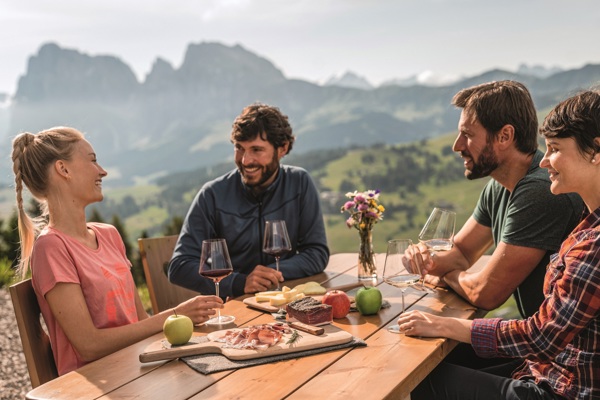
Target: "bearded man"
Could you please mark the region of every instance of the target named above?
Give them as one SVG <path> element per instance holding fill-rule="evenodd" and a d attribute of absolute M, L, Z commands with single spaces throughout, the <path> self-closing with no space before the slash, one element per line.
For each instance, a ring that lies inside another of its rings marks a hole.
<path fill-rule="evenodd" d="M 268 290 L 277 286 L 279 282 L 318 274 L 324 270 L 330 257 L 318 192 L 308 173 L 302 168 L 280 164 L 281 159 L 291 151 L 295 138 L 287 118 L 277 107 L 256 103 L 246 107 L 234 121 L 230 139 L 234 147 L 234 157 L 237 168 L 228 173 L 205 184 L 196 195 L 186 217 L 168 269 L 168 275 L 171 282 L 204 294 L 215 294 L 215 285 L 211 280 L 201 277 L 198 273 L 202 242 L 207 239 L 226 238 L 234 272 L 220 282 L 220 296 L 224 298 Z M 262 251 L 264 226 L 266 220 L 285 220 L 293 250 L 281 257 L 279 272 L 275 268 L 275 258 Z"/>
<path fill-rule="evenodd" d="M 518 82 L 508 80 L 486 83 L 461 90 L 452 98 L 452 104 L 462 109 L 453 150 L 463 158 L 466 178 L 470 180 L 491 176 L 481 194 L 473 214 L 455 236 L 453 250 L 430 257 L 425 247 L 420 245 L 420 252 L 412 256 L 412 263 L 421 263 L 426 273 L 437 276 L 430 281 L 448 285 L 469 302 L 484 310 L 491 310 L 501 306 L 513 293 L 520 313 L 525 318 L 537 311 L 544 298 L 542 289 L 545 272 L 551 255 L 557 252 L 562 242 L 580 220 L 584 208 L 582 200 L 575 194 L 552 195 L 548 172 L 539 166 L 543 153 L 537 148 L 538 121 L 533 101 L 527 88 Z M 482 269 L 475 271 L 469 269 L 488 249 L 494 249 L 490 259 Z"/>

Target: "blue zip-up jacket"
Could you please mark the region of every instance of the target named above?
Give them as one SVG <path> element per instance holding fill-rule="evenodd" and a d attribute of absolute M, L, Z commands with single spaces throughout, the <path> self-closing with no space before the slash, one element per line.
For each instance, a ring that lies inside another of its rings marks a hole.
<path fill-rule="evenodd" d="M 193 200 L 185 220 L 168 269 L 169 280 L 173 283 L 206 294 L 215 294 L 214 282 L 199 275 L 199 266 L 202 240 L 225 237 L 233 266 L 234 273 L 220 282 L 220 294 L 222 298 L 243 295 L 247 276 L 258 264 L 275 268 L 275 258 L 262 252 L 263 233 L 266 220 L 285 220 L 293 250 L 280 259 L 280 269 L 286 281 L 317 274 L 324 270 L 330 257 L 318 192 L 308 173 L 303 168 L 281 165 L 275 180 L 259 198 L 254 197 L 249 188 L 243 184 L 240 172 L 236 169 L 204 185 Z"/>

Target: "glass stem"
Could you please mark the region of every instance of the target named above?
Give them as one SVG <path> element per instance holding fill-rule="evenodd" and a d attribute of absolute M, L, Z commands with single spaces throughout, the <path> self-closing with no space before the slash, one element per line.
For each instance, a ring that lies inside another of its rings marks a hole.
<path fill-rule="evenodd" d="M 276 269 L 279 273 L 279 261 L 280 257 L 275 257 L 276 261 Z M 277 290 L 280 290 L 280 285 L 278 280 L 277 285 Z"/>
<path fill-rule="evenodd" d="M 215 284 L 216 296 L 219 297 L 219 282 L 217 281 L 215 281 Z M 221 317 L 220 308 L 217 308 L 217 317 L 220 322 Z"/>
<path fill-rule="evenodd" d="M 406 312 L 405 311 L 405 303 L 404 294 L 404 290 L 401 290 L 402 306 L 402 313 Z"/>

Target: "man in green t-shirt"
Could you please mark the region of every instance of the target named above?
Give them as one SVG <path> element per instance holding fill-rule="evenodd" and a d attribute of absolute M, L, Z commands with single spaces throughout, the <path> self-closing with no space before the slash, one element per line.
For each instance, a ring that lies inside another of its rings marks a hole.
<path fill-rule="evenodd" d="M 498 81 L 463 89 L 454 96 L 452 103 L 462 109 L 457 136 L 453 148 L 464 159 L 465 175 L 470 180 L 488 176 L 492 178 L 482 192 L 473 214 L 454 237 L 454 246 L 450 251 L 437 253 L 431 258 L 423 245 L 419 245 L 420 255 L 413 255 L 412 262 L 421 263 L 433 282 L 448 285 L 469 302 L 482 309 L 491 310 L 501 305 L 514 293 L 522 317 L 533 315 L 543 300 L 542 288 L 545 271 L 550 255 L 557 252 L 561 243 L 577 224 L 583 213 L 583 203 L 577 194 L 551 195 L 548 172 L 538 166 L 544 154 L 538 150 L 536 110 L 527 88 L 516 81 Z M 496 248 L 484 267 L 476 271 L 468 270 L 493 244 Z"/>

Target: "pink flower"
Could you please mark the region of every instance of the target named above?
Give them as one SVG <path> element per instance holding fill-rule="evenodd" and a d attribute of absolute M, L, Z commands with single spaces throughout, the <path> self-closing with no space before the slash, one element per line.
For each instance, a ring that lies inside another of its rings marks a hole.
<path fill-rule="evenodd" d="M 344 205 L 344 209 L 347 210 L 352 209 L 354 206 L 354 202 L 352 201 L 347 201 Z"/>
<path fill-rule="evenodd" d="M 346 220 L 346 224 L 348 228 L 352 228 L 354 225 L 354 219 L 351 217 L 350 217 Z"/>

